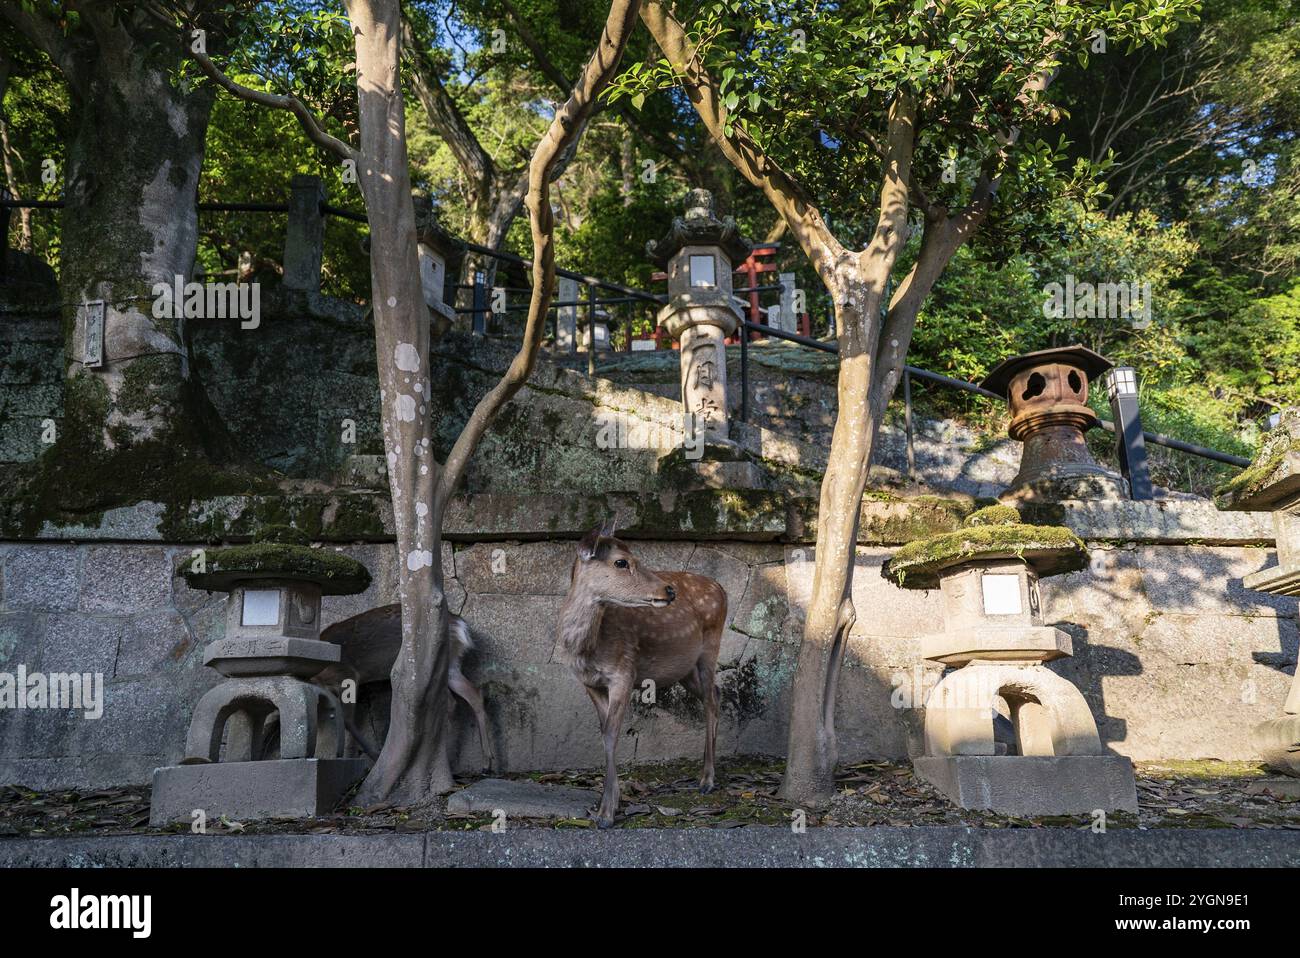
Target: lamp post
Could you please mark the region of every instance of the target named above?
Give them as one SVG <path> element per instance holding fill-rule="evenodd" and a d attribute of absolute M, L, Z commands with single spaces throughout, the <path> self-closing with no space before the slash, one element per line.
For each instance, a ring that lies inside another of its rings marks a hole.
<path fill-rule="evenodd" d="M 1045 667 L 1046 662 L 1073 655 L 1070 634 L 1044 622 L 1038 580 L 1085 567 L 1086 546 L 1067 528 L 1024 525 L 1013 507 L 995 506 L 973 513 L 962 530 L 915 541 L 900 549 L 881 569 L 884 577 L 904 588 L 941 590 L 943 601 L 944 631 L 922 638 L 922 657 L 952 668 L 931 692 L 924 706 L 925 753 L 913 761 L 916 772 L 960 806 L 1017 815 L 1069 814 L 1104 809 L 1137 810 L 1132 764 L 1125 757 L 1105 754 L 1086 699 L 1071 683 Z M 996 741 L 993 722 L 1001 702 L 1015 731 L 1013 745 Z"/>
<path fill-rule="evenodd" d="M 1136 369 L 1126 366 L 1112 368 L 1106 377 L 1106 384 L 1116 435 L 1116 451 L 1122 474 L 1127 480 L 1131 498 L 1135 500 L 1150 500 L 1154 498 L 1146 454 L 1144 435 L 1139 412 L 1139 391 Z"/>
<path fill-rule="evenodd" d="M 302 533 L 283 527 L 270 527 L 251 545 L 220 548 L 186 560 L 177 571 L 192 588 L 227 592 L 224 635 L 208 644 L 203 661 L 226 678 L 204 694 L 193 711 L 182 764 L 154 770 L 151 823 L 190 821 L 194 810 L 241 819 L 314 816 L 330 811 L 343 793 L 366 773 L 365 759 L 344 758 L 344 706 L 330 690 L 306 681 L 340 660 L 340 647 L 320 639 L 321 595 L 354 594 L 367 589 L 371 577 L 363 565 L 339 553 L 309 548 Z M 278 726 L 278 758 L 268 758 L 266 744 Z"/>
<path fill-rule="evenodd" d="M 1017 503 L 1040 501 L 1116 499 L 1127 498 L 1129 488 L 1122 477 L 1096 463 L 1087 446 L 1085 432 L 1100 425 L 1100 420 L 1088 405 L 1089 383 L 1112 367 L 1111 361 L 1081 345 L 1023 354 L 1006 360 L 988 374 L 981 386 L 1006 397 L 1011 415 L 1008 435 L 1024 444 L 1020 469 L 1011 486 L 1000 496 L 1004 502 Z"/>

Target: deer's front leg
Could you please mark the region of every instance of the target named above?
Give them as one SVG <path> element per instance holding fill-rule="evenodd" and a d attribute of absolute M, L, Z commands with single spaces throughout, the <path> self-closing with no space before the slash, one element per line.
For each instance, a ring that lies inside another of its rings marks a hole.
<path fill-rule="evenodd" d="M 598 828 L 612 827 L 619 799 L 616 760 L 616 751 L 624 714 L 630 700 L 632 685 L 630 680 L 619 679 L 608 688 L 607 708 L 602 718 L 602 731 L 606 757 L 606 771 L 602 799 L 596 818 Z"/>

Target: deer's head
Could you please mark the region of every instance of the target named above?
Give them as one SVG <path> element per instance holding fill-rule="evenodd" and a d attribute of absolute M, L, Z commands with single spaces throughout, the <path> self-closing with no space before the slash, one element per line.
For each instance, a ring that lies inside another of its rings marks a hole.
<path fill-rule="evenodd" d="M 602 526 L 589 532 L 579 543 L 572 575 L 572 589 L 582 588 L 597 602 L 631 607 L 642 606 L 665 607 L 676 598 L 674 589 L 654 572 L 641 566 L 624 542 L 615 538 L 612 518 Z"/>

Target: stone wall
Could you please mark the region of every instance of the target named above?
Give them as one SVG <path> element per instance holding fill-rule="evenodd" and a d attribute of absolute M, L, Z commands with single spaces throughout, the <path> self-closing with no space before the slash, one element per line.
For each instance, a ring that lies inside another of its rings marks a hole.
<path fill-rule="evenodd" d="M 1090 541 L 1095 555 L 1090 570 L 1042 583 L 1046 617 L 1074 637 L 1075 658 L 1053 665 L 1084 689 L 1107 745 L 1136 759 L 1189 758 L 1249 759 L 1251 726 L 1278 713 L 1297 654 L 1296 600 L 1248 592 L 1241 578 L 1274 563 L 1267 515 L 1217 513 L 1199 502 L 1078 506 L 1056 515 Z M 82 530 L 82 540 L 0 544 L 0 670 L 103 672 L 107 685 L 105 712 L 98 721 L 55 710 L 0 711 L 0 782 L 40 787 L 146 782 L 153 767 L 179 759 L 191 708 L 218 676 L 202 666 L 203 646 L 224 630 L 223 596 L 191 591 L 170 573 L 193 546 L 155 541 L 96 541 L 97 530 Z M 557 504 L 541 497 L 523 506 L 533 524 L 511 521 L 510 511 L 475 507 L 462 501 L 448 523 L 457 541 L 444 545 L 453 605 L 470 621 L 478 646 L 466 669 L 484 691 L 500 757 L 510 770 L 598 765 L 600 746 L 590 701 L 554 654 L 554 623 L 567 583 L 574 539 L 596 504 Z M 692 569 L 719 579 L 731 604 L 722 649 L 724 708 L 719 747 L 723 752 L 782 754 L 789 683 L 811 580 L 813 549 L 799 529 L 775 521 L 748 527 L 739 519 L 694 536 L 687 528 L 633 541 L 633 549 L 656 569 Z M 837 717 L 843 759 L 903 758 L 915 744 L 920 711 L 893 707 L 937 674 L 919 661 L 919 636 L 940 626 L 939 594 L 896 589 L 879 576 L 880 565 L 914 521 L 903 514 L 920 503 L 873 504 L 897 521 L 866 523 L 853 586 L 858 614 L 840 690 Z M 680 690 L 672 690 L 654 706 L 636 706 L 621 760 L 697 757 L 703 744 L 698 709 Z M 364 595 L 325 599 L 326 627 L 396 601 L 396 558 L 391 543 L 332 544 L 367 564 L 375 581 Z M 456 762 L 471 769 L 480 761 L 469 712 L 459 707 Z"/>

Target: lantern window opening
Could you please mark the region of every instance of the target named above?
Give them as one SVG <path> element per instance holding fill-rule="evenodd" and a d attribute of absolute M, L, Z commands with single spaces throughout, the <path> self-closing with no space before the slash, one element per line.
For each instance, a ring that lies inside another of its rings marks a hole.
<path fill-rule="evenodd" d="M 1023 610 L 1020 588 L 1020 576 L 1015 574 L 985 573 L 980 576 L 984 612 L 988 615 L 1020 615 Z"/>
<path fill-rule="evenodd" d="M 690 255 L 689 260 L 689 268 L 690 286 L 695 287 L 701 287 L 712 288 L 716 287 L 716 270 L 715 258 L 711 255 Z"/>
<path fill-rule="evenodd" d="M 243 594 L 241 624 L 248 626 L 274 626 L 279 624 L 280 589 L 260 589 L 256 590 L 246 589 Z"/>

